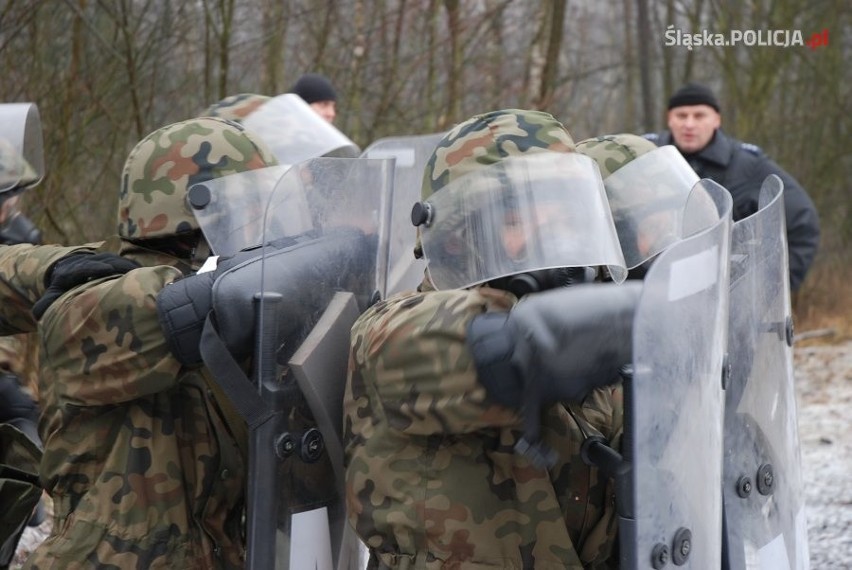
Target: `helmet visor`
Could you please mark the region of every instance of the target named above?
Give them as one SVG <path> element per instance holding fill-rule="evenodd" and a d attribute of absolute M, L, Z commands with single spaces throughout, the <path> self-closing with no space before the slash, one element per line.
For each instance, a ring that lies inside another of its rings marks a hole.
<path fill-rule="evenodd" d="M 231 174 L 192 186 L 188 193 L 188 201 L 198 223 L 214 255 L 232 255 L 241 250 L 261 244 L 264 236 L 264 215 L 277 184 L 291 168 L 286 165 L 280 165 Z M 286 206 L 282 203 L 276 221 L 282 228 L 286 228 L 286 235 L 296 235 L 312 229 L 313 225 L 304 191 L 297 177 L 286 193 Z M 281 191 L 278 195 L 280 202 L 285 194 Z"/>
<path fill-rule="evenodd" d="M 360 151 L 356 144 L 323 118 L 296 94 L 284 94 L 272 98 L 243 120 L 243 126 L 260 136 L 269 147 L 280 164 L 296 164 L 308 159 L 322 156 L 348 158 L 357 157 Z"/>
<path fill-rule="evenodd" d="M 432 214 L 429 222 L 421 228 L 423 248 L 431 280 L 438 289 L 464 288 L 513 274 L 560 267 L 608 266 L 614 280 L 621 282 L 627 274 L 599 172 L 591 158 L 575 153 L 543 152 L 508 158 L 467 175 L 447 185 L 426 200 Z"/>
<path fill-rule="evenodd" d="M 637 267 L 683 237 L 682 217 L 690 192 L 699 179 L 697 175 L 674 146 L 668 145 L 642 155 L 609 176 L 604 182 L 619 240 L 622 246 L 626 265 L 630 269 Z"/>

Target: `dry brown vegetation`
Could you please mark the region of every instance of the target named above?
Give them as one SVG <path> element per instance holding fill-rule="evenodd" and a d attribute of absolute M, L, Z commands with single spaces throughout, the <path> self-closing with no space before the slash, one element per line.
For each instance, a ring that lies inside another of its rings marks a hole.
<path fill-rule="evenodd" d="M 812 332 L 821 334 L 809 339 L 801 340 L 802 345 L 830 343 L 842 343 L 852 339 L 852 263 L 842 260 L 818 262 L 811 271 L 795 302 L 795 327 L 798 334 Z"/>

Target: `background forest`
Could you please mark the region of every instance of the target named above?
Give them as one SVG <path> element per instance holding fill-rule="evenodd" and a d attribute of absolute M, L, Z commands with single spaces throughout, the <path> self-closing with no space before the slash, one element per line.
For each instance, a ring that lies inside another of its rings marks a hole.
<path fill-rule="evenodd" d="M 114 233 L 119 176 L 127 153 L 139 139 L 162 125 L 189 118 L 225 96 L 245 92 L 273 95 L 285 92 L 304 71 L 319 71 L 330 77 L 341 95 L 336 126 L 363 148 L 382 136 L 437 133 L 478 112 L 509 107 L 544 109 L 563 121 L 577 141 L 600 133 L 661 131 L 668 96 L 687 79 L 712 85 L 722 104 L 723 128 L 737 138 L 757 144 L 799 180 L 818 205 L 823 232 L 820 254 L 796 302 L 798 330 L 831 326 L 847 338 L 852 332 L 852 254 L 850 118 L 852 111 L 852 11 L 845 0 L 421 0 L 0 0 L 0 102 L 37 102 L 44 127 L 47 179 L 26 197 L 24 207 L 52 243 L 78 243 L 101 239 Z M 666 45 L 674 35 L 704 32 L 746 31 L 799 30 L 805 43 L 816 33 L 829 42 L 821 46 L 704 46 Z"/>

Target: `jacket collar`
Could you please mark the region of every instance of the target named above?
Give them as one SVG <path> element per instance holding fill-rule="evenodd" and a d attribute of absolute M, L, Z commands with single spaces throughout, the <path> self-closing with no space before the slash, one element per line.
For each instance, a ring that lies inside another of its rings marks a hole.
<path fill-rule="evenodd" d="M 727 167 L 731 160 L 734 150 L 734 146 L 732 141 L 721 129 L 717 129 L 710 143 L 695 155 L 705 161 L 711 162 L 723 167 Z"/>

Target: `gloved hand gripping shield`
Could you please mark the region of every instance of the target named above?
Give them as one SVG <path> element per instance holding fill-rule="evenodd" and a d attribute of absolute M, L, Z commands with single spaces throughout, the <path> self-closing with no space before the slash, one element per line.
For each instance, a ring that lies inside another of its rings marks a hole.
<path fill-rule="evenodd" d="M 424 259 L 415 258 L 413 253 L 416 241 L 416 234 L 409 221 L 409 215 L 414 204 L 420 200 L 420 191 L 424 169 L 437 144 L 442 140 L 445 132 L 425 135 L 382 138 L 371 144 L 361 155 L 365 158 L 395 158 L 394 171 L 394 192 L 392 198 L 389 237 L 388 274 L 386 288 L 388 297 L 400 291 L 413 290 L 422 282 L 426 265 Z"/>
<path fill-rule="evenodd" d="M 622 282 L 626 276 L 626 269 L 599 173 L 592 159 L 577 153 L 541 152 L 507 158 L 453 181 L 412 210 L 412 221 L 420 227 L 422 247 L 428 264 L 428 274 L 436 289 L 465 288 L 507 276 L 546 269 L 607 266 L 615 281 Z"/>
<path fill-rule="evenodd" d="M 723 568 L 801 570 L 809 567 L 809 560 L 803 494 L 792 359 L 792 313 L 790 299 L 782 180 L 773 174 L 764 181 L 757 212 L 734 224 L 732 233 L 729 337 L 730 379 L 726 392 L 724 436 L 724 502 L 726 553 Z"/>
<path fill-rule="evenodd" d="M 252 213 L 240 222 L 220 220 L 203 226 L 209 241 L 238 247 L 232 228 L 260 227 L 260 246 L 236 256 L 242 260 L 219 276 L 213 285 L 212 317 L 217 331 L 206 327 L 201 348 L 205 363 L 215 376 L 238 377 L 220 358 L 225 349 L 238 360 L 252 353 L 253 378 L 237 385 L 225 378 L 221 383 L 250 428 L 250 460 L 248 490 L 248 568 L 358 568 L 360 542 L 346 530 L 343 501 L 342 402 L 348 356 L 350 327 L 360 312 L 383 293 L 387 255 L 387 229 L 393 160 L 320 158 L 304 162 L 287 169 L 270 190 L 264 192 L 266 202 L 261 209 L 231 207 L 228 211 L 237 216 Z M 206 184 L 210 204 L 223 202 L 229 186 Z M 231 230 L 231 239 L 217 240 L 210 232 L 215 228 Z M 209 341 L 214 331 L 222 343 Z"/>
<path fill-rule="evenodd" d="M 625 384 L 625 432 L 624 459 L 633 465 L 629 486 L 621 495 L 619 530 L 621 537 L 621 568 L 665 568 L 673 564 L 687 568 L 719 568 L 721 557 L 721 496 L 718 491 L 722 475 L 723 360 L 725 351 L 728 302 L 728 266 L 732 204 L 727 190 L 709 180 L 701 180 L 694 192 L 703 189 L 699 207 L 686 207 L 685 225 L 690 237 L 674 244 L 660 254 L 647 273 L 633 328 L 633 379 Z M 707 216 L 706 203 L 715 204 L 715 221 L 701 226 L 698 221 Z"/>

